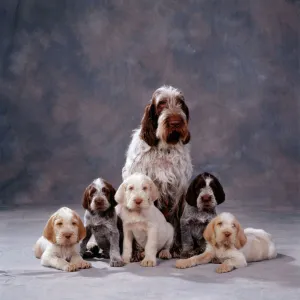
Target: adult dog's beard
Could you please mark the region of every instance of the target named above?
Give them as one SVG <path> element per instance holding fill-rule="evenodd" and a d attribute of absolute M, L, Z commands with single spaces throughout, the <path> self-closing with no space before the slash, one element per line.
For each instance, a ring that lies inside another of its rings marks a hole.
<path fill-rule="evenodd" d="M 167 139 L 167 143 L 171 144 L 175 144 L 178 143 L 181 136 L 180 132 L 176 131 L 172 131 L 172 132 L 168 134 Z"/>

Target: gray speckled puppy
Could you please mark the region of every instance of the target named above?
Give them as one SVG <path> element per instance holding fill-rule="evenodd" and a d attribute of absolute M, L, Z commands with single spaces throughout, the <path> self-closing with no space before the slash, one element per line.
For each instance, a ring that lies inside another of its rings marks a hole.
<path fill-rule="evenodd" d="M 188 189 L 186 196 L 186 201 L 184 210 L 180 221 L 181 231 L 182 247 L 181 258 L 187 258 L 202 253 L 205 249 L 206 243 L 203 237 L 203 232 L 208 224 L 216 215 L 216 206 L 224 202 L 225 200 L 225 194 L 220 183 L 216 177 L 209 173 L 206 172 L 199 175 L 193 180 Z"/>
<path fill-rule="evenodd" d="M 120 267 L 124 265 L 123 261 L 120 254 L 120 248 L 122 244 L 123 237 L 122 224 L 121 220 L 117 216 L 115 210 L 116 203 L 114 198 L 115 194 L 115 189 L 107 182 L 101 178 L 96 178 L 86 189 L 84 195 L 82 204 L 86 211 L 84 217 L 84 222 L 86 229 L 86 238 L 81 242 L 80 254 L 84 257 L 92 257 L 93 255 L 92 251 L 87 251 L 87 245 L 92 235 L 93 235 L 98 246 L 103 252 L 103 256 L 106 258 L 110 257 L 110 266 L 115 267 Z"/>

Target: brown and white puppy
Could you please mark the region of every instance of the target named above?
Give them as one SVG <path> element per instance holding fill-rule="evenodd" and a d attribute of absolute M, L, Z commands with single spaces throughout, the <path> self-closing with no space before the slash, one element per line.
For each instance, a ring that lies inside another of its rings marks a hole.
<path fill-rule="evenodd" d="M 186 196 L 186 201 L 184 210 L 180 220 L 182 243 L 182 247 L 181 258 L 187 258 L 203 252 L 206 247 L 206 243 L 203 237 L 203 232 L 208 224 L 216 215 L 216 206 L 224 202 L 225 200 L 225 194 L 222 186 L 217 178 L 209 173 L 205 172 L 200 174 L 194 178 L 189 187 Z"/>
<path fill-rule="evenodd" d="M 124 180 L 134 173 L 139 172 L 149 176 L 155 183 L 159 190 L 160 196 L 156 204 L 168 221 L 173 225 L 175 237 L 174 244 L 171 250 L 173 257 L 178 257 L 180 250 L 180 217 L 182 213 L 184 198 L 190 180 L 192 175 L 192 166 L 189 147 L 190 133 L 188 128 L 189 120 L 189 110 L 182 92 L 174 87 L 168 86 L 162 86 L 153 93 L 150 103 L 146 106 L 140 127 L 134 131 L 127 153 L 125 166 L 123 167 L 122 174 Z"/>
<path fill-rule="evenodd" d="M 88 268 L 92 267 L 90 263 L 82 259 L 76 246 L 78 246 L 79 241 L 85 237 L 86 231 L 82 222 L 78 214 L 74 211 L 66 207 L 62 207 L 50 217 L 44 229 L 43 236 L 39 238 L 35 245 L 34 250 L 36 258 L 41 258 L 41 263 L 42 265 L 70 272 L 80 269 Z"/>
<path fill-rule="evenodd" d="M 82 203 L 83 208 L 86 209 L 84 217 L 84 221 L 86 229 L 86 237 L 82 242 L 80 252 L 83 257 L 90 257 L 94 254 L 87 250 L 87 245 L 92 235 L 93 235 L 97 244 L 99 253 L 99 248 L 102 249 L 104 258 L 110 258 L 110 266 L 115 267 L 120 267 L 124 265 L 120 253 L 120 249 L 122 246 L 122 226 L 120 218 L 117 217 L 115 210 L 117 203 L 114 198 L 116 192 L 112 185 L 102 178 L 97 178 L 90 184 L 88 186 L 85 190 Z"/>
<path fill-rule="evenodd" d="M 261 229 L 248 228 L 244 230 L 243 229 L 238 221 L 232 214 L 224 212 L 217 216 L 209 223 L 204 232 L 204 237 L 207 242 L 207 247 L 204 253 L 187 259 L 181 259 L 176 262 L 176 268 L 187 268 L 202 264 L 206 264 L 213 261 L 221 264 L 216 270 L 216 272 L 221 273 L 229 272 L 235 269 L 247 266 L 247 262 L 251 262 L 271 259 L 276 257 L 277 253 L 275 245 L 270 234 Z"/>

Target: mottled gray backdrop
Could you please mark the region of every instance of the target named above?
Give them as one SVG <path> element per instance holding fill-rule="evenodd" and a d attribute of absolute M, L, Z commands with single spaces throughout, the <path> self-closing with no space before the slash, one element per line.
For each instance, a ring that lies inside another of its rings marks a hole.
<path fill-rule="evenodd" d="M 139 125 L 145 106 L 156 88 L 163 84 L 171 84 L 183 90 L 191 112 L 192 154 L 195 174 L 205 170 L 216 173 L 225 187 L 228 202 L 241 204 L 250 202 L 281 206 L 299 203 L 300 155 L 299 101 L 300 87 L 299 60 L 300 6 L 298 0 L 168 0 L 160 1 L 138 0 L 22 0 L 0 0 L 0 55 L 1 59 L 0 108 L 0 206 L 19 204 L 64 204 L 80 202 L 84 188 L 94 177 L 101 176 L 118 186 L 132 129 Z"/>

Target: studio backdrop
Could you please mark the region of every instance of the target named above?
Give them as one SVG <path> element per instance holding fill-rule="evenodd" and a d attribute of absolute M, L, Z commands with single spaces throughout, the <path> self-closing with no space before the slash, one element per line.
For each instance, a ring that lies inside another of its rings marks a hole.
<path fill-rule="evenodd" d="M 273 206 L 296 205 L 300 202 L 300 130 L 299 126 L 300 106 L 299 100 L 300 90 L 299 62 L 300 6 L 297 0 L 173 0 L 156 1 L 142 0 L 19 0 L 1 0 L 0 5 L 0 55 L 1 61 L 0 98 L 0 203 L 2 207 L 31 204 L 48 205 L 66 205 L 70 203 L 80 203 L 84 188 L 96 177 L 102 176 L 116 187 L 121 183 L 121 170 L 125 161 L 125 152 L 130 140 L 132 130 L 139 126 L 144 110 L 154 90 L 165 83 L 182 89 L 190 109 L 191 151 L 195 175 L 203 171 L 213 172 L 224 185 L 228 202 L 245 205 L 249 202 Z"/>

